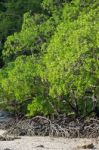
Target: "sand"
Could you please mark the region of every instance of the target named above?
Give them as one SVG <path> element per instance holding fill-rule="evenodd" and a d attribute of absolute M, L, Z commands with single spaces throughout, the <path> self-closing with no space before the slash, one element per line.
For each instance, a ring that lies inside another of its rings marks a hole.
<path fill-rule="evenodd" d="M 0 141 L 0 150 L 81 150 L 83 145 L 87 145 L 93 143 L 94 147 L 93 149 L 98 150 L 99 150 L 99 138 L 95 139 L 84 139 L 78 138 L 74 139 L 60 138 L 47 137 L 43 137 L 33 136 L 35 137 L 22 136 L 21 139 L 17 139 L 13 141 Z M 1 136 L 5 131 L 1 130 L 0 131 Z"/>

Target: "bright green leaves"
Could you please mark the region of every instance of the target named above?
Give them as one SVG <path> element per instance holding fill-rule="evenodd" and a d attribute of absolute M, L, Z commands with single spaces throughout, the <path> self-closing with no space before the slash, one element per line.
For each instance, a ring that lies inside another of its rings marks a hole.
<path fill-rule="evenodd" d="M 33 90 L 34 79 L 36 71 L 35 60 L 32 56 L 32 58 L 30 57 L 20 57 L 16 59 L 16 61 L 9 64 L 8 63 L 7 71 L 7 76 L 6 77 L 2 76 L 1 81 L 1 86 L 6 92 L 10 99 L 22 100 L 25 99 L 30 98 L 34 91 Z M 13 97 L 11 99 L 10 93 Z M 6 71 L 5 69 L 4 71 L 2 72 L 6 73 L 6 72 L 3 72 Z"/>
<path fill-rule="evenodd" d="M 30 101 L 26 104 L 28 111 L 28 115 L 30 116 L 38 114 L 42 114 L 46 115 L 54 113 L 71 113 L 72 111 L 78 114 L 82 114 L 85 113 L 85 106 L 89 111 L 92 106 L 91 97 L 93 93 L 97 98 L 99 87 L 98 89 L 99 71 L 99 51 L 98 53 L 99 45 L 99 24 L 98 20 L 99 16 L 98 13 L 99 9 L 96 2 L 92 3 L 84 1 L 77 0 L 69 1 L 67 2 L 63 0 L 55 1 L 44 0 L 42 4 L 43 10 L 42 14 L 32 14 L 32 12 L 25 13 L 22 28 L 20 32 L 10 36 L 7 39 L 4 46 L 3 55 L 5 62 L 5 66 L 0 72 L 0 101 L 5 100 L 8 102 L 13 101 L 24 104 L 29 98 Z M 86 91 L 90 91 L 90 98 L 88 98 L 88 101 L 82 100 L 87 96 Z"/>
<path fill-rule="evenodd" d="M 51 102 L 49 101 L 51 101 L 50 98 L 45 97 L 41 96 L 40 97 L 38 96 L 34 98 L 32 102 L 32 104 L 31 102 L 28 106 L 28 115 L 31 116 L 39 114 L 47 115 L 51 114 L 55 112 L 55 110 Z"/>
<path fill-rule="evenodd" d="M 78 19 L 74 19 L 74 21 L 70 20 L 72 18 L 68 19 L 68 22 L 65 21 L 58 26 L 57 30 L 50 43 L 47 50 L 47 54 L 44 57 L 44 63 L 46 64 L 45 77 L 51 84 L 50 90 L 50 94 L 57 97 L 57 96 L 62 94 L 66 95 L 72 88 L 76 93 L 78 95 L 80 95 L 85 92 L 86 89 L 95 86 L 97 83 L 98 79 L 96 74 L 99 74 L 99 71 L 97 70 L 98 66 L 98 57 L 95 55 L 98 53 L 97 40 L 98 28 L 99 24 L 97 20 L 98 16 L 97 12 L 98 8 L 94 9 L 96 10 L 92 10 L 87 14 L 86 15 L 82 12 Z M 93 19 L 95 23 L 94 25 L 93 23 Z"/>
<path fill-rule="evenodd" d="M 29 13 L 28 13 L 26 14 L 25 14 L 24 18 L 24 22 L 22 27 L 22 31 L 19 33 L 15 33 L 13 36 L 9 36 L 5 44 L 3 54 L 6 60 L 6 58 L 9 58 L 11 60 L 12 58 L 16 56 L 16 57 L 21 54 L 21 55 L 25 53 L 29 54 L 30 52 L 30 54 L 33 53 L 32 48 L 34 45 L 35 38 L 37 37 L 38 33 L 38 28 L 35 23 L 32 17 L 31 19 Z"/>

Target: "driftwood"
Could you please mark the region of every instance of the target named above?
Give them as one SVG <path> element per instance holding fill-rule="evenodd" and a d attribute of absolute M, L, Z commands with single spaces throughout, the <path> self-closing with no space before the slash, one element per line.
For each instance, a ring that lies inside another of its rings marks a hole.
<path fill-rule="evenodd" d="M 78 149 L 96 149 L 93 143 L 91 143 L 86 145 L 80 146 L 78 146 Z"/>

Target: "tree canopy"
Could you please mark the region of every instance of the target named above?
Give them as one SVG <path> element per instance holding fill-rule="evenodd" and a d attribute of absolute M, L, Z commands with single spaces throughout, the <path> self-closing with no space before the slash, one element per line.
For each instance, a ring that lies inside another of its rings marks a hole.
<path fill-rule="evenodd" d="M 10 11 L 16 10 L 21 17 L 25 12 L 23 21 L 19 19 L 19 24 L 14 21 L 12 27 L 18 32 L 10 32 L 14 34 L 9 36 L 7 27 L 3 30 L 7 30 L 6 34 L 2 32 L 3 36 L 6 35 L 6 40 L 3 47 L 2 56 L 5 65 L 0 69 L 0 95 L 1 107 L 6 107 L 6 109 L 13 110 L 17 112 L 23 112 L 30 116 L 38 114 L 48 115 L 54 113 L 63 113 L 68 114 L 73 112 L 77 115 L 82 115 L 87 113 L 92 110 L 93 101 L 96 100 L 98 106 L 99 90 L 98 82 L 99 78 L 99 51 L 99 20 L 98 22 L 99 15 L 98 11 L 99 11 L 98 0 L 91 1 L 91 0 L 86 1 L 78 0 L 60 0 L 56 1 L 50 0 L 37 1 L 33 1 L 29 0 L 23 3 L 22 2 L 24 1 L 20 0 L 15 3 L 13 1 L 9 7 Z M 5 10 L 2 6 L 2 11 L 8 14 L 8 10 Z M 15 4 L 15 8 L 11 7 Z"/>

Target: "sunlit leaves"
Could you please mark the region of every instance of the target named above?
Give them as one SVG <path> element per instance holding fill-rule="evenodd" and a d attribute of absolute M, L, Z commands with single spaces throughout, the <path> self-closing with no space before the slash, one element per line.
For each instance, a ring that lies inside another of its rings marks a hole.
<path fill-rule="evenodd" d="M 84 2 L 79 0 L 67 1 L 62 0 L 54 1 L 44 0 L 42 4 L 44 13 L 40 14 L 25 13 L 22 28 L 20 32 L 8 37 L 4 47 L 3 54 L 4 59 L 5 63 L 5 67 L 0 71 L 0 92 L 3 94 L 0 94 L 0 99 L 5 99 L 8 101 L 15 101 L 24 103 L 24 101 L 29 99 L 32 101 L 27 104 L 28 111 L 28 115 L 32 116 L 40 113 L 47 115 L 53 113 L 69 113 L 73 111 L 71 105 L 75 106 L 75 103 L 77 103 L 82 114 L 85 105 L 85 101 L 83 101 L 83 97 L 86 95 L 86 91 L 88 90 L 93 94 L 98 95 L 99 65 L 99 56 L 98 52 L 99 48 L 99 24 L 98 20 L 99 16 L 98 14 L 99 9 L 96 3 Z M 92 103 L 89 98 L 86 105 L 90 110 Z"/>
<path fill-rule="evenodd" d="M 98 28 L 99 24 L 97 20 L 98 16 L 97 12 L 98 8 L 94 9 L 96 10 L 91 10 L 88 14 L 84 14 L 81 11 L 81 15 L 76 19 L 72 20 L 68 18 L 67 22 L 65 21 L 60 24 L 57 29 L 57 30 L 50 43 L 47 50 L 47 54 L 44 57 L 44 63 L 46 64 L 45 79 L 47 78 L 50 83 L 51 83 L 50 92 L 51 95 L 55 96 L 68 93 L 72 88 L 78 95 L 79 95 L 85 92 L 86 89 L 96 85 L 98 79 L 96 74 L 99 74 L 99 71 L 97 70 L 98 64 L 97 58 L 96 54 L 98 53 L 97 40 Z M 93 19 L 95 23 L 94 25 L 93 23 Z"/>

